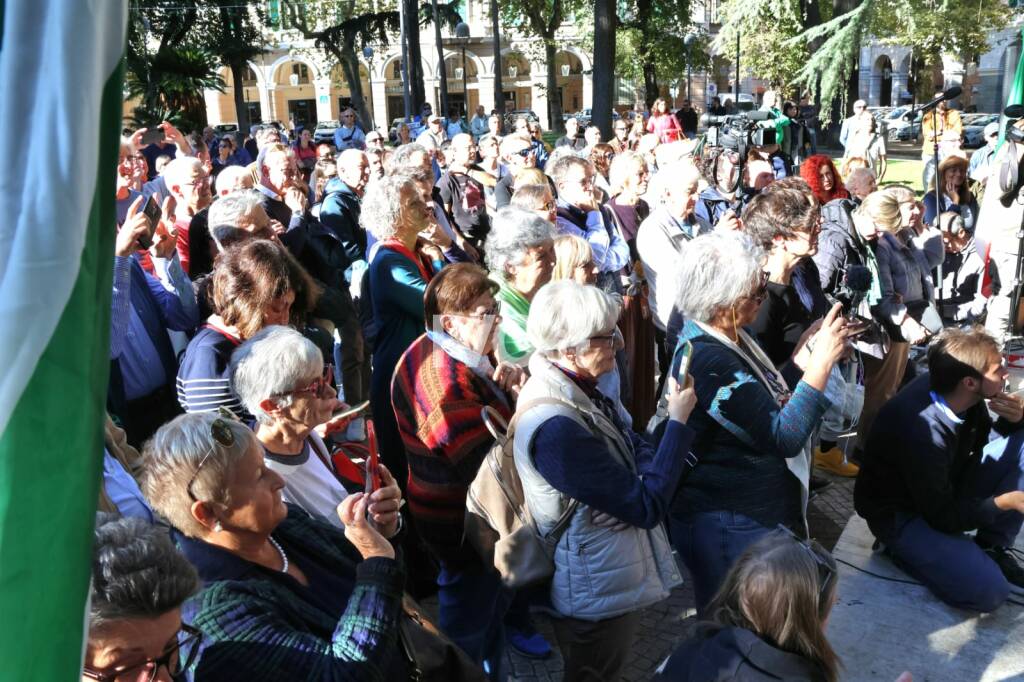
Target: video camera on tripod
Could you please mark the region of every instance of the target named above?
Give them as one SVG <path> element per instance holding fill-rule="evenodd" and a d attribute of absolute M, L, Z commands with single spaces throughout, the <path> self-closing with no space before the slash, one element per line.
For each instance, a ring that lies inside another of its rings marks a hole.
<path fill-rule="evenodd" d="M 761 147 L 777 144 L 775 126 L 769 111 L 750 111 L 731 115 L 717 116 L 706 114 L 702 116 L 702 123 L 707 127 L 706 144 L 712 147 L 719 147 L 737 152 L 743 160 L 751 147 Z"/>

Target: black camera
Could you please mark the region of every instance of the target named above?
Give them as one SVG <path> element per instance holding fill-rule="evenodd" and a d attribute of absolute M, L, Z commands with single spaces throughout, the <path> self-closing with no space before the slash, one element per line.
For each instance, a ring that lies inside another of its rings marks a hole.
<path fill-rule="evenodd" d="M 776 131 L 769 112 L 761 111 L 751 111 L 732 115 L 716 116 L 705 114 L 702 118 L 702 123 L 707 126 L 706 145 L 732 150 L 744 157 L 749 147 L 761 147 L 776 144 Z"/>
<path fill-rule="evenodd" d="M 1005 133 L 1007 140 L 1017 143 L 1024 141 L 1024 131 L 1014 125 L 1019 120 L 1024 117 L 1024 106 L 1020 105 L 1010 105 L 1004 109 L 1003 114 L 1006 118 Z"/>

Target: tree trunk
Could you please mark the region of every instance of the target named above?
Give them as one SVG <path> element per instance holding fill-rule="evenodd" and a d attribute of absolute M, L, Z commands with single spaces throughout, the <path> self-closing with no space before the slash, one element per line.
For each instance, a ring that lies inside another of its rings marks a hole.
<path fill-rule="evenodd" d="M 660 92 L 657 81 L 656 67 L 651 56 L 650 47 L 660 36 L 651 35 L 652 0 L 637 0 L 636 7 L 636 23 L 639 31 L 642 54 L 642 69 L 645 93 L 645 99 L 648 109 L 652 106 L 654 101 L 660 96 Z M 671 106 L 675 105 L 674 101 Z"/>
<path fill-rule="evenodd" d="M 601 131 L 603 140 L 612 140 L 611 117 L 614 93 L 615 28 L 616 14 L 616 0 L 595 0 L 594 9 L 594 42 L 592 124 L 597 126 Z"/>
<path fill-rule="evenodd" d="M 440 20 L 437 5 L 437 0 L 431 0 L 435 40 L 438 59 L 440 82 L 440 115 L 444 117 L 448 116 L 449 103 L 447 83 L 447 72 L 445 63 Z"/>
<path fill-rule="evenodd" d="M 491 0 L 490 5 L 494 61 L 494 78 L 493 82 L 494 92 L 494 109 L 498 116 L 500 132 L 504 133 L 504 116 L 505 112 L 504 97 L 502 90 L 502 68 L 501 49 L 500 20 L 498 0 Z"/>
<path fill-rule="evenodd" d="M 236 63 L 228 64 L 232 79 L 234 104 L 236 111 L 236 118 L 239 131 L 247 133 L 250 126 L 248 111 L 244 96 L 243 77 L 245 63 Z"/>
<path fill-rule="evenodd" d="M 362 90 L 361 79 L 359 73 L 359 62 L 353 51 L 338 60 L 342 67 L 350 93 L 351 105 L 365 133 L 377 127 L 367 104 L 366 98 Z"/>
<path fill-rule="evenodd" d="M 427 100 L 425 92 L 420 41 L 419 20 L 420 16 L 419 7 L 417 0 L 400 0 L 405 3 L 407 12 L 406 35 L 409 59 L 408 70 L 411 91 L 412 109 L 412 116 L 419 115 L 423 105 Z"/>
<path fill-rule="evenodd" d="M 643 66 L 643 73 L 645 93 L 645 99 L 648 109 L 652 106 L 654 101 L 660 96 L 660 89 L 657 80 L 656 68 L 654 63 L 645 58 Z M 675 107 L 675 102 L 671 102 L 671 106 Z"/>
<path fill-rule="evenodd" d="M 564 135 L 564 123 L 562 119 L 562 108 L 558 95 L 556 65 L 556 45 L 553 38 L 545 38 L 545 57 L 547 66 L 546 81 L 549 123 L 549 130 Z"/>

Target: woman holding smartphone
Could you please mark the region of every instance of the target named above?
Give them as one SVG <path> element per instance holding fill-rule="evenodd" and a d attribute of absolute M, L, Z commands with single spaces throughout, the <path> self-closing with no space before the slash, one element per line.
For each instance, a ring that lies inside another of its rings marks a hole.
<path fill-rule="evenodd" d="M 256 419 L 255 432 L 264 449 L 265 466 L 284 478 L 283 499 L 300 507 L 312 516 L 340 527 L 336 507 L 349 494 L 332 462 L 331 453 L 323 440 L 328 434 L 345 430 L 353 415 L 332 418 L 332 414 L 345 405 L 336 399 L 336 391 L 330 386 L 331 366 L 324 364 L 319 348 L 292 327 L 272 326 L 262 330 L 238 347 L 232 355 L 230 372 L 233 389 L 245 408 Z M 387 468 L 380 464 L 378 471 L 381 481 L 382 499 L 378 502 L 397 511 L 401 496 L 400 490 Z M 400 527 L 396 513 L 389 524 L 379 530 L 387 538 L 394 536 Z"/>

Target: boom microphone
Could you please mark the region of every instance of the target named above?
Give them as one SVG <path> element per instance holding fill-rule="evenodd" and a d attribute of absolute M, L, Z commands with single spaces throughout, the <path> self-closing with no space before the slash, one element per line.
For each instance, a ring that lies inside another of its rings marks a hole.
<path fill-rule="evenodd" d="M 843 304 L 845 314 L 849 316 L 854 315 L 857 309 L 870 292 L 873 277 L 869 267 L 852 263 L 846 270 L 842 289 L 837 297 Z"/>
<path fill-rule="evenodd" d="M 962 88 L 959 86 L 953 86 L 945 91 L 938 97 L 914 109 L 903 116 L 904 120 L 912 120 L 915 115 L 919 112 L 924 112 L 929 111 L 935 107 L 941 102 L 955 99 L 962 94 Z"/>

